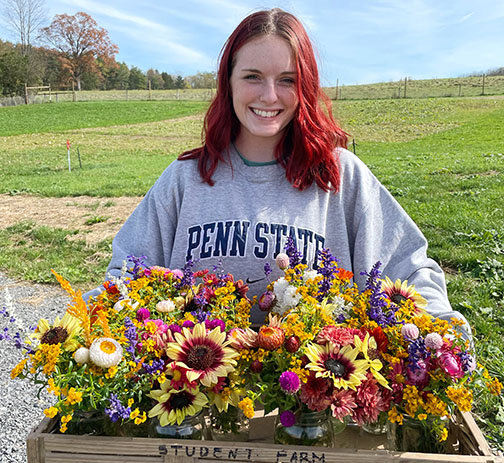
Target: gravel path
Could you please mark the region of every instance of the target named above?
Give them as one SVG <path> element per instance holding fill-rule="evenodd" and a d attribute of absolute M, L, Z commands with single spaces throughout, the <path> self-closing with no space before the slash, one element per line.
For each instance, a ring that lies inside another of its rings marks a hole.
<path fill-rule="evenodd" d="M 10 379 L 11 369 L 21 360 L 20 351 L 14 347 L 12 342 L 4 340 L 0 342 L 0 463 L 26 463 L 26 438 L 32 428 L 40 422 L 44 416 L 43 411 L 51 402 L 51 398 L 43 391 L 39 399 L 37 395 L 38 389 L 28 381 Z M 17 281 L 10 278 L 0 273 L 0 309 L 6 307 L 8 311 L 22 327 L 35 326 L 40 318 L 45 318 L 52 322 L 56 316 L 62 316 L 70 299 L 63 290 L 53 285 L 43 285 Z M 8 325 L 10 331 L 15 329 L 4 316 L 0 315 L 0 332 Z"/>

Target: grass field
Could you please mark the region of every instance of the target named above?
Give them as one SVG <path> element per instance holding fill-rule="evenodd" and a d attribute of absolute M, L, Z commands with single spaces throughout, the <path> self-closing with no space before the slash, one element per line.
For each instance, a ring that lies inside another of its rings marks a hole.
<path fill-rule="evenodd" d="M 338 101 L 334 112 L 355 143 L 356 153 L 387 187 L 422 229 L 430 244 L 430 254 L 446 269 L 450 299 L 455 309 L 466 315 L 474 328 L 475 340 L 480 357 L 494 374 L 504 380 L 504 155 L 504 99 L 488 97 L 484 98 L 459 98 Z M 166 102 L 69 103 L 0 109 L 0 193 L 18 194 L 23 192 L 46 196 L 94 195 L 111 197 L 144 194 L 167 165 L 183 150 L 199 144 L 204 103 Z M 47 281 L 42 269 L 57 268 L 72 281 L 88 282 L 100 279 L 110 255 L 110 242 L 103 242 L 91 247 L 67 238 L 71 232 L 44 228 L 28 223 L 22 223 L 6 230 L 0 230 L 0 267 L 14 274 L 40 281 Z M 504 449 L 504 404 L 500 402 L 483 403 L 477 398 L 479 419 L 490 441 L 497 447 Z M 72 143 L 73 162 L 76 166 L 75 150 L 79 148 L 83 166 L 68 173 L 65 142 L 68 138 Z M 46 122 L 50 117 L 55 121 L 53 128 Z"/>

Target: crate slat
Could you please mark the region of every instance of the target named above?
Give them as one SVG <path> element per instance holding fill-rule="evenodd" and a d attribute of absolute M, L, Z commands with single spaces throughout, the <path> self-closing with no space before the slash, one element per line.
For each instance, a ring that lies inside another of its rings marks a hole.
<path fill-rule="evenodd" d="M 253 418 L 251 426 L 251 442 L 227 442 L 180 440 L 173 439 L 85 436 L 50 433 L 56 426 L 56 420 L 45 419 L 28 435 L 27 446 L 28 463 L 217 463 L 375 463 L 435 463 L 504 463 L 503 457 L 493 455 L 483 435 L 470 414 L 462 414 L 457 417 L 454 435 L 454 440 L 461 452 L 470 454 L 439 454 L 391 452 L 383 449 L 383 437 L 370 436 L 363 446 L 366 437 L 356 429 L 349 429 L 347 434 L 338 436 L 340 440 L 338 448 L 295 446 L 281 446 L 272 443 L 273 423 L 274 419 L 270 416 Z M 350 448 L 359 445 L 363 448 Z"/>

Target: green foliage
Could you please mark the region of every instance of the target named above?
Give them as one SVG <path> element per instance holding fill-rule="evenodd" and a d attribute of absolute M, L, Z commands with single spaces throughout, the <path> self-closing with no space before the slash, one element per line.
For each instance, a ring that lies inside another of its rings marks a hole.
<path fill-rule="evenodd" d="M 0 230 L 0 245 L 2 249 L 0 256 L 0 269 L 8 270 L 10 275 L 30 281 L 34 281 L 42 283 L 54 283 L 54 278 L 51 273 L 52 267 L 74 283 L 80 283 L 82 288 L 90 289 L 103 281 L 111 250 L 111 240 L 104 241 L 94 245 L 90 245 L 81 240 L 69 240 L 77 232 L 43 226 L 37 226 L 32 222 L 21 222 L 13 226 Z"/>
<path fill-rule="evenodd" d="M 147 79 L 144 73 L 137 67 L 133 66 L 130 70 L 128 80 L 128 89 L 145 89 L 147 84 Z"/>
<path fill-rule="evenodd" d="M 24 84 L 26 80 L 27 68 L 28 64 L 27 57 L 19 54 L 15 51 L 10 51 L 1 55 L 0 56 L 0 91 L 2 95 L 9 96 L 20 95 L 24 94 Z"/>

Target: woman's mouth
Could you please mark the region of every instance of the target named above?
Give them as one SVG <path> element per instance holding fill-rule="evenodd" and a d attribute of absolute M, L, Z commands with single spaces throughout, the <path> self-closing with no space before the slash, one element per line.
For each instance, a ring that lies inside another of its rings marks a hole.
<path fill-rule="evenodd" d="M 253 108 L 251 108 L 252 112 L 257 115 L 261 117 L 270 118 L 277 116 L 281 111 L 281 110 L 270 111 Z"/>

